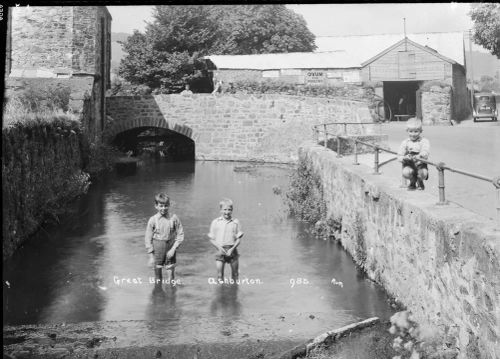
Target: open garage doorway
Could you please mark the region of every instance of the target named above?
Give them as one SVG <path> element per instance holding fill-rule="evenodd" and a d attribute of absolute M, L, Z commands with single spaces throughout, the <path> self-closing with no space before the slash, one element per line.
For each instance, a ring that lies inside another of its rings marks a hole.
<path fill-rule="evenodd" d="M 421 99 L 419 95 L 419 88 L 422 81 L 383 81 L 383 89 L 384 99 L 391 109 L 392 114 L 392 118 L 388 118 L 386 113 L 386 119 L 390 119 L 396 121 L 401 120 L 405 120 L 410 117 L 419 116 L 421 104 Z"/>

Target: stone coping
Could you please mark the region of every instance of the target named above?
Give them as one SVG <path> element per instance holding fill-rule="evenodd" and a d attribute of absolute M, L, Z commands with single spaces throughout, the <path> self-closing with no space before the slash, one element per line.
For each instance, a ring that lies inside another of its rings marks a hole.
<path fill-rule="evenodd" d="M 272 358 L 275 359 L 293 359 L 302 357 L 306 355 L 315 348 L 321 345 L 332 343 L 351 333 L 379 323 L 380 319 L 377 317 L 373 317 L 368 319 L 355 323 L 333 330 L 325 332 L 310 340 Z"/>

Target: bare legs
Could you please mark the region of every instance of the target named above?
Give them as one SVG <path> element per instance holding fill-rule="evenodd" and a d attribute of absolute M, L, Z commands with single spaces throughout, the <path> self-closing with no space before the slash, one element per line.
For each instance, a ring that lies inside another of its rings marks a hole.
<path fill-rule="evenodd" d="M 239 277 L 239 261 L 236 257 L 236 259 L 234 259 L 230 262 L 231 268 L 231 276 L 233 280 L 237 280 Z M 216 261 L 217 273 L 218 281 L 224 281 L 224 272 L 225 262 L 217 260 Z"/>
<path fill-rule="evenodd" d="M 408 188 L 409 190 L 413 190 L 417 188 L 418 184 L 418 188 L 423 190 L 425 188 L 424 183 L 423 181 L 427 179 L 428 177 L 428 170 L 425 168 L 421 168 L 416 171 L 416 174 L 414 169 L 410 167 L 406 166 L 405 168 L 404 166 L 402 173 L 403 177 L 409 180 L 410 182 Z"/>

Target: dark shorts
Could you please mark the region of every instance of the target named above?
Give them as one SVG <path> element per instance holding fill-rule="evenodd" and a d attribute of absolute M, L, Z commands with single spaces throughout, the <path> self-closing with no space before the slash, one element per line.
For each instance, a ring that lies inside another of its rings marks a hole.
<path fill-rule="evenodd" d="M 235 248 L 230 256 L 224 255 L 225 254 L 220 254 L 218 253 L 215 257 L 216 261 L 221 261 L 225 263 L 231 263 L 239 257 L 239 252 L 238 254 L 237 248 Z M 226 245 L 228 246 L 223 246 L 224 249 L 227 250 L 233 247 L 230 245 Z"/>
<path fill-rule="evenodd" d="M 153 246 L 155 262 L 155 266 L 161 266 L 168 265 L 176 263 L 176 254 L 171 258 L 167 260 L 167 252 L 171 249 L 175 242 L 174 240 L 167 241 L 161 240 L 153 240 Z"/>
<path fill-rule="evenodd" d="M 417 164 L 413 160 L 403 159 L 402 166 L 403 168 L 408 167 L 412 168 L 415 172 L 414 171 L 415 175 L 416 175 L 420 169 L 424 169 L 428 170 L 428 167 L 426 163 L 423 163 L 421 162 Z M 426 178 L 423 179 L 428 179 L 428 173 Z"/>

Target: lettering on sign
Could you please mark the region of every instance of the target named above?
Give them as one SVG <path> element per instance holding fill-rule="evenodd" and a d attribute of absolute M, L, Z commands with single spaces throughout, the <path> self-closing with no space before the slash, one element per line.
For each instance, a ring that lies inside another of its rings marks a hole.
<path fill-rule="evenodd" d="M 325 72 L 321 71 L 307 71 L 306 74 L 305 78 L 306 84 L 312 84 L 310 85 L 317 84 L 323 84 L 325 80 L 326 76 L 325 77 Z"/>

